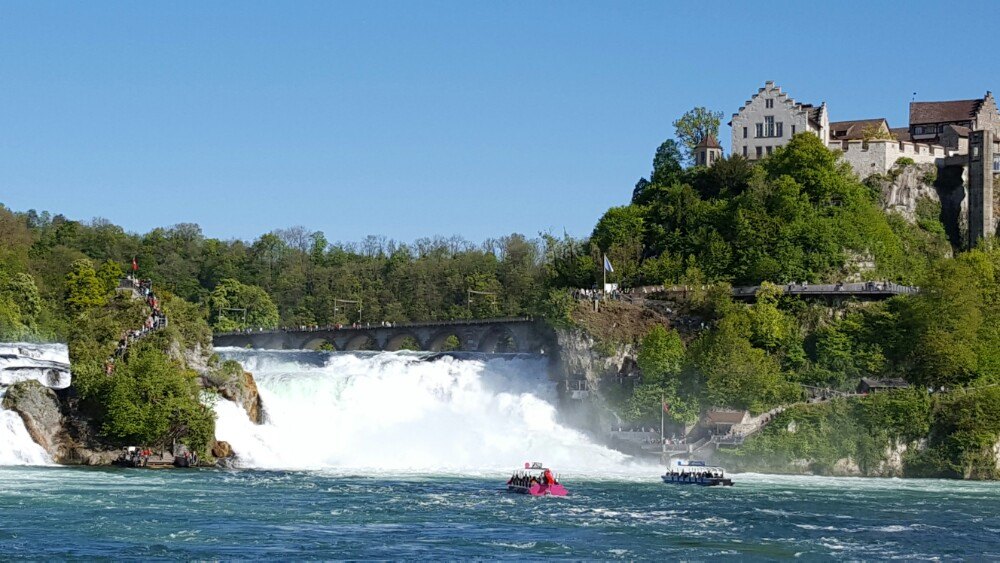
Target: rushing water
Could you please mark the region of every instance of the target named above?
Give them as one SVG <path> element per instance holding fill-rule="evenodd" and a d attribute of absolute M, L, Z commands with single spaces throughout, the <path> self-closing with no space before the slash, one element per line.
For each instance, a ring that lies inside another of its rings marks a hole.
<path fill-rule="evenodd" d="M 732 489 L 668 486 L 659 481 L 660 467 L 637 463 L 596 443 L 560 419 L 554 385 L 545 376 L 544 360 L 526 358 L 428 358 L 413 354 L 346 354 L 311 352 L 255 352 L 228 350 L 223 353 L 242 362 L 257 378 L 268 422 L 253 426 L 242 409 L 226 401 L 215 402 L 219 438 L 230 441 L 238 456 L 236 469 L 167 470 L 30 467 L 48 462 L 13 412 L 0 413 L 0 508 L 0 557 L 67 558 L 303 559 L 548 558 L 581 559 L 774 559 L 798 556 L 808 559 L 1000 559 L 1000 487 L 992 483 L 737 475 Z M 543 460 L 556 469 L 571 492 L 566 498 L 532 498 L 503 492 L 506 471 L 528 460 Z"/>
<path fill-rule="evenodd" d="M 5 557 L 30 556 L 42 559 L 76 557 L 268 558 L 285 559 L 322 558 L 579 558 L 666 559 L 746 558 L 929 559 L 995 559 L 1000 557 L 1000 491 L 991 483 L 739 475 L 733 488 L 695 488 L 663 485 L 651 470 L 612 480 L 564 473 L 571 497 L 535 498 L 498 492 L 503 474 L 464 477 L 433 475 L 355 474 L 323 471 L 79 469 L 75 468 L 0 468 L 0 552 Z"/>
<path fill-rule="evenodd" d="M 0 465 L 43 465 L 51 463 L 51 459 L 44 449 L 32 440 L 19 415 L 2 407 L 3 398 L 9 385 L 28 380 L 35 380 L 46 386 L 59 389 L 69 386 L 71 379 L 69 368 L 68 350 L 66 344 L 6 343 L 0 343 Z"/>
<path fill-rule="evenodd" d="M 472 470 L 506 470 L 529 460 L 540 460 L 562 470 L 577 469 L 589 470 L 621 468 L 626 456 L 592 442 L 586 435 L 560 422 L 555 384 L 546 377 L 546 359 L 528 357 L 456 358 L 445 356 L 429 361 L 425 355 L 400 353 L 357 354 L 317 352 L 266 352 L 223 349 L 224 357 L 237 359 L 254 374 L 265 406 L 267 422 L 259 426 L 251 424 L 243 410 L 225 400 L 216 404 L 218 438 L 230 442 L 242 467 L 291 469 L 348 468 L 407 471 Z"/>

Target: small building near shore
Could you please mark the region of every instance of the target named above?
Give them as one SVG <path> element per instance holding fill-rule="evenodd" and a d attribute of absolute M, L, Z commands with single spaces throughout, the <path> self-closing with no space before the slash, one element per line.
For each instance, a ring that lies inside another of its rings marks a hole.
<path fill-rule="evenodd" d="M 862 378 L 859 383 L 856 389 L 857 393 L 862 394 L 866 394 L 897 389 L 904 389 L 910 387 L 909 383 L 900 378 L 880 379 L 866 378 Z"/>
<path fill-rule="evenodd" d="M 740 428 L 749 423 L 752 417 L 748 411 L 742 410 L 713 410 L 706 411 L 703 423 L 713 434 L 720 435 L 725 435 Z"/>

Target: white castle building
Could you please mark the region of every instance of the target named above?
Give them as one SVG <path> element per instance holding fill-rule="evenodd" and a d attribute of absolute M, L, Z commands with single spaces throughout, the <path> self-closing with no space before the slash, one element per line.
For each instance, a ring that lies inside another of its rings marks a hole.
<path fill-rule="evenodd" d="M 830 122 L 826 102 L 816 105 L 797 102 L 772 81 L 768 81 L 731 117 L 732 153 L 753 160 L 764 158 L 797 134 L 807 132 L 817 135 L 830 148 L 841 152 L 842 157 L 862 180 L 876 174 L 888 174 L 902 157 L 919 164 L 934 164 L 941 171 L 949 171 L 948 177 L 959 177 L 964 187 L 962 206 L 966 221 L 968 242 L 971 247 L 986 235 L 997 234 L 1000 199 L 994 197 L 995 176 L 1000 175 L 1000 112 L 990 91 L 983 98 L 934 102 L 911 102 L 908 127 L 892 129 L 885 118 Z M 711 166 L 713 160 L 698 163 Z"/>

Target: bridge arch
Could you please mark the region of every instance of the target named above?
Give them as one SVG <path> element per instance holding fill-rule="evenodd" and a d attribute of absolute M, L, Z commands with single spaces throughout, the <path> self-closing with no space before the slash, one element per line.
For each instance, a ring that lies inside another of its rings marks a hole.
<path fill-rule="evenodd" d="M 404 331 L 389 338 L 384 347 L 384 351 L 415 350 L 424 350 L 425 346 L 413 332 L 408 331 Z"/>
<path fill-rule="evenodd" d="M 316 337 L 305 342 L 302 349 L 315 351 L 320 350 L 326 350 L 333 351 L 338 349 L 334 341 L 320 337 Z"/>
<path fill-rule="evenodd" d="M 518 343 L 513 333 L 507 327 L 498 327 L 487 331 L 480 339 L 478 349 L 479 352 L 488 353 L 513 353 L 519 350 Z"/>
<path fill-rule="evenodd" d="M 378 350 L 377 340 L 375 338 L 372 334 L 366 332 L 355 335 L 348 339 L 343 349 L 345 351 L 359 351 Z"/>
<path fill-rule="evenodd" d="M 452 330 L 443 330 L 431 337 L 426 346 L 427 350 L 435 352 L 462 351 L 466 349 L 463 337 L 458 331 Z"/>

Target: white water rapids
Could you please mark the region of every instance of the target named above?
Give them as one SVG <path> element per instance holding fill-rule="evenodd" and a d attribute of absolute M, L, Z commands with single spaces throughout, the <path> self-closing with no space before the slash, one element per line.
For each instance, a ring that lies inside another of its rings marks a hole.
<path fill-rule="evenodd" d="M 6 393 L 7 387 L 18 382 L 33 379 L 49 387 L 59 389 L 69 386 L 70 378 L 68 350 L 65 344 L 5 343 L 0 343 L 0 466 L 9 465 L 42 465 L 51 464 L 51 459 L 42 447 L 33 441 L 19 415 L 2 407 L 3 397 Z"/>
<path fill-rule="evenodd" d="M 541 461 L 559 470 L 596 471 L 621 469 L 628 457 L 595 443 L 582 433 L 558 422 L 556 387 L 546 376 L 545 360 L 501 357 L 459 359 L 445 356 L 431 361 L 410 353 L 353 354 L 349 353 L 256 351 L 223 349 L 224 357 L 238 360 L 255 376 L 268 419 L 263 425 L 253 425 L 243 410 L 230 401 L 216 401 L 217 439 L 229 442 L 238 458 L 238 464 L 245 467 L 296 469 L 337 469 L 348 468 L 397 471 L 484 471 L 509 470 L 527 461 Z"/>

